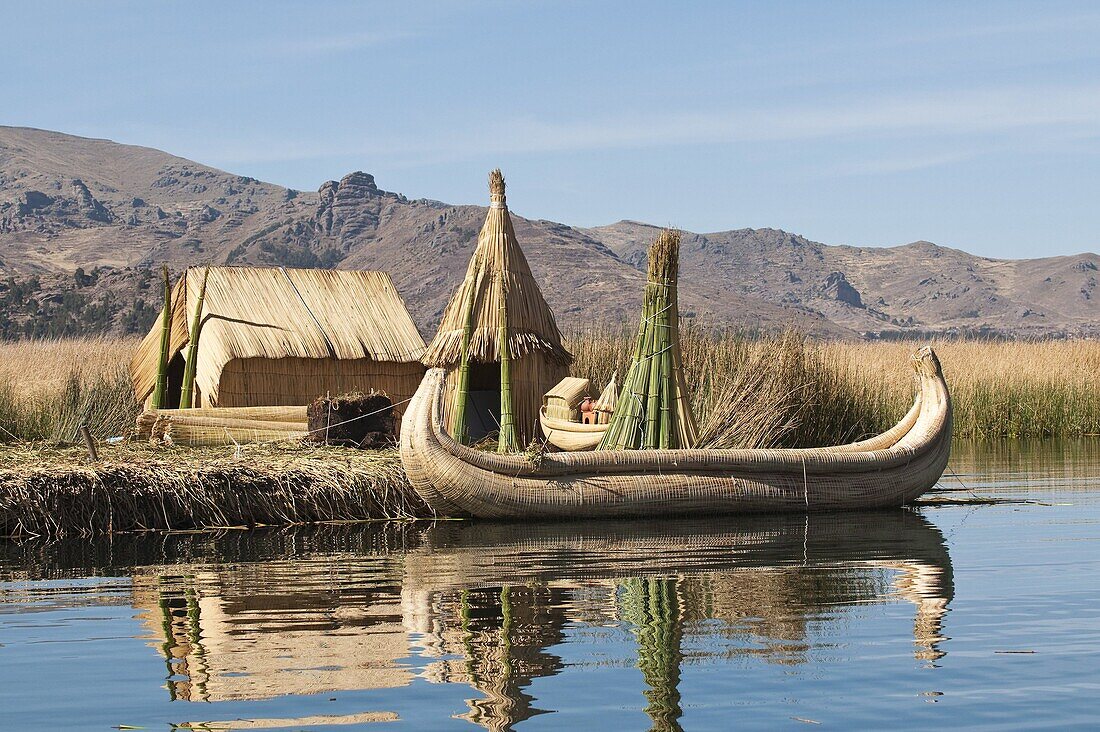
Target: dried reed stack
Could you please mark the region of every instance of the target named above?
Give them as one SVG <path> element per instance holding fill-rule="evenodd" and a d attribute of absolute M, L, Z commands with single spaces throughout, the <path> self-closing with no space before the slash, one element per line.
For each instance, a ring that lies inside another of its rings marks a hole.
<path fill-rule="evenodd" d="M 172 421 L 208 418 L 222 419 L 226 424 L 239 421 L 288 423 L 295 426 L 285 428 L 305 431 L 307 423 L 307 406 L 263 406 L 258 407 L 193 408 L 188 410 L 165 409 L 159 410 L 144 410 L 135 420 L 135 438 L 139 440 L 151 440 L 157 420 L 167 418 Z M 162 432 L 158 437 L 164 437 Z"/>
<path fill-rule="evenodd" d="M 164 302 L 161 317 L 160 345 L 155 384 L 152 396 L 152 408 L 159 408 L 164 407 L 168 389 L 168 378 L 167 374 L 170 357 L 170 338 L 172 323 L 173 306 L 172 299 L 172 289 L 170 281 L 168 268 L 165 264 L 162 268 L 163 290 L 163 296 Z"/>
<path fill-rule="evenodd" d="M 659 235 L 650 248 L 642 314 L 631 363 L 606 433 L 598 449 L 668 449 L 689 448 L 696 444 L 698 432 L 684 381 L 678 323 L 677 277 L 680 240 L 679 231 L 667 230 Z"/>
<path fill-rule="evenodd" d="M 490 204 L 464 279 L 447 305 L 439 329 L 424 355 L 424 364 L 447 370 L 447 394 L 444 419 L 456 439 L 466 439 L 467 417 L 471 391 L 488 391 L 502 388 L 505 375 L 509 379 L 512 420 L 516 435 L 515 444 L 523 445 L 535 437 L 543 393 L 565 376 L 572 358 L 561 344 L 561 334 L 518 243 L 506 203 L 504 177 L 498 169 L 489 175 Z M 488 415 L 479 415 L 484 423 L 493 421 Z M 504 395 L 501 407 L 507 406 L 508 397 Z"/>
<path fill-rule="evenodd" d="M 196 303 L 190 331 L 188 348 L 181 391 L 180 408 L 189 409 L 193 407 L 193 396 L 199 340 L 201 331 L 203 305 L 211 268 L 207 267 L 204 272 L 202 283 Z"/>

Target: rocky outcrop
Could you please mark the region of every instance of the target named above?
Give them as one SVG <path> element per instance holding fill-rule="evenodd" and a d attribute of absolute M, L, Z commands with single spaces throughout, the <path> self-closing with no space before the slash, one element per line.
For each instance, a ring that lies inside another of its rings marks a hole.
<path fill-rule="evenodd" d="M 849 283 L 844 273 L 835 271 L 829 274 L 818 291 L 822 297 L 840 302 L 856 308 L 864 309 L 865 307 L 859 292 Z"/>
<path fill-rule="evenodd" d="M 328 181 L 321 186 L 318 192 L 319 202 L 315 219 L 321 231 L 326 235 L 338 237 L 356 237 L 377 228 L 382 205 L 385 200 L 400 200 L 404 198 L 379 189 L 372 174 L 356 171 L 345 176 L 339 181 Z"/>
<path fill-rule="evenodd" d="M 53 204 L 53 198 L 40 191 L 32 190 L 22 194 L 16 208 L 16 216 L 25 216 L 37 210 L 44 209 Z"/>
<path fill-rule="evenodd" d="M 88 220 L 103 223 L 111 223 L 115 218 L 109 209 L 94 197 L 83 181 L 77 178 L 70 181 L 70 191 L 82 216 Z"/>

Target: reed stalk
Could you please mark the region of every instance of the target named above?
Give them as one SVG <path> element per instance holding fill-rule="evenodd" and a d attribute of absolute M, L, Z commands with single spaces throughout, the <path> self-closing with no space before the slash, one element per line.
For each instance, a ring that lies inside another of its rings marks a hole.
<path fill-rule="evenodd" d="M 661 370 L 663 365 L 662 352 L 663 346 L 661 320 L 661 314 L 666 304 L 664 295 L 665 285 L 653 285 L 654 309 L 655 314 L 649 325 L 651 346 L 647 355 L 648 362 L 646 365 L 648 372 L 647 386 L 646 427 L 644 447 L 648 449 L 658 448 L 660 438 L 661 384 L 665 376 Z"/>
<path fill-rule="evenodd" d="M 199 341 L 203 322 L 201 318 L 210 269 L 206 266 L 198 297 L 189 334 L 189 341 L 181 390 L 180 408 L 189 409 L 193 407 L 193 394 Z"/>
<path fill-rule="evenodd" d="M 151 406 L 155 409 L 166 407 L 169 356 L 170 342 L 170 335 L 172 324 L 172 293 L 167 265 L 163 265 L 162 271 L 164 302 L 161 318 L 161 334 L 160 349 L 156 382 L 152 396 Z"/>
<path fill-rule="evenodd" d="M 507 294 L 506 289 L 505 274 L 502 270 L 498 275 L 499 301 L 498 343 L 500 362 L 500 381 L 501 385 L 500 400 L 500 430 L 498 440 L 498 453 L 513 453 L 518 450 L 518 442 L 515 429 L 512 400 L 511 358 L 509 340 L 508 317 L 506 304 Z"/>

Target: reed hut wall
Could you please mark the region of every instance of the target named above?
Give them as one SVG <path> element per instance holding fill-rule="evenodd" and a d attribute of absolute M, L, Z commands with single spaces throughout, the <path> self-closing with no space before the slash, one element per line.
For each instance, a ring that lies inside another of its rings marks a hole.
<path fill-rule="evenodd" d="M 568 375 L 570 367 L 532 355 L 512 361 L 513 400 L 512 404 L 517 436 L 521 446 L 525 446 L 540 436 L 539 413 L 547 385 L 553 385 Z M 500 387 L 499 362 L 486 364 L 476 363 L 471 364 L 470 390 L 473 395 L 479 392 L 492 392 L 494 400 L 487 404 L 475 398 L 470 400 L 467 406 L 467 414 L 471 415 L 471 410 L 482 410 L 486 413 L 474 413 L 468 421 L 473 439 L 484 435 L 484 431 L 479 434 L 478 425 L 491 425 L 494 431 L 499 425 L 499 393 Z M 445 383 L 444 424 L 450 424 L 457 396 L 458 366 L 447 370 Z"/>
<path fill-rule="evenodd" d="M 425 346 L 409 314 L 386 272 L 311 270 L 280 268 L 212 267 L 206 291 L 196 369 L 196 407 L 301 405 L 329 392 L 384 390 L 396 404 L 412 396 L 425 370 L 420 362 Z M 174 288 L 170 354 L 174 362 L 182 358 L 189 341 L 189 326 L 202 278 L 202 268 L 192 268 L 184 274 Z M 160 335 L 158 322 L 142 342 L 130 367 L 136 396 L 140 402 L 149 398 L 156 380 Z M 178 403 L 178 387 L 169 393 L 169 404 Z"/>

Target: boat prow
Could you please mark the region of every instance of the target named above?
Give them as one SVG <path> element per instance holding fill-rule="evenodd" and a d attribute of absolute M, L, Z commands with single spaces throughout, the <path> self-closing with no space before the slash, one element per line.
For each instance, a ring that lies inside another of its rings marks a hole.
<path fill-rule="evenodd" d="M 950 398 L 938 358 L 929 346 L 912 355 L 920 387 L 913 408 L 892 429 L 862 442 L 821 448 L 748 450 L 744 449 L 619 450 L 498 456 L 457 443 L 443 428 L 444 371 L 429 369 L 402 421 L 400 452 L 410 482 L 437 515 L 491 518 L 648 517 L 676 515 L 707 515 L 754 512 L 812 511 L 899 506 L 912 501 L 934 486 L 944 472 L 950 451 L 952 415 Z"/>

